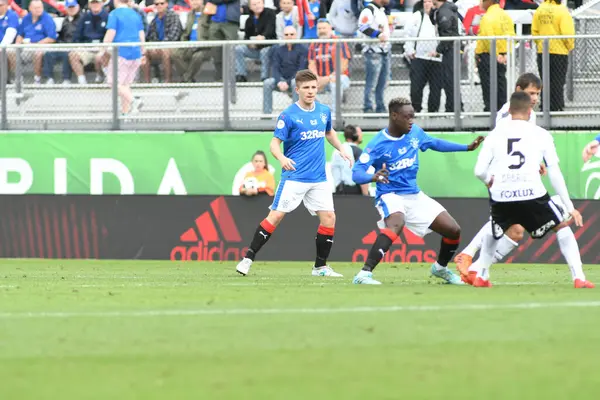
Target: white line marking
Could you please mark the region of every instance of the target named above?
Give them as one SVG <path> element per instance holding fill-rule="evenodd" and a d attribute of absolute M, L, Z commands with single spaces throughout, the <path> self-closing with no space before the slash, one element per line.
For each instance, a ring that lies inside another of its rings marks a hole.
<path fill-rule="evenodd" d="M 49 318 L 79 318 L 92 317 L 101 318 L 179 316 L 231 315 L 281 314 L 331 314 L 354 313 L 401 312 L 448 311 L 475 311 L 521 309 L 570 308 L 593 308 L 600 307 L 600 301 L 575 301 L 573 302 L 554 302 L 542 303 L 536 302 L 504 304 L 474 304 L 440 305 L 377 306 L 334 308 L 302 308 L 250 309 L 176 309 L 132 311 L 79 312 L 0 312 L 0 319 Z"/>

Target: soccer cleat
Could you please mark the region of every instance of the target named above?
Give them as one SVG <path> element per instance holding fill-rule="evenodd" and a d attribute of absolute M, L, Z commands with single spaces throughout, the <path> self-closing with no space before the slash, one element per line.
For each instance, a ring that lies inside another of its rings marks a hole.
<path fill-rule="evenodd" d="M 586 280 L 576 279 L 575 279 L 574 283 L 574 287 L 577 288 L 595 288 L 595 285 L 591 282 Z"/>
<path fill-rule="evenodd" d="M 249 272 L 250 269 L 253 262 L 251 259 L 247 258 L 243 258 L 238 264 L 236 268 L 236 271 L 240 274 L 246 276 Z"/>
<path fill-rule="evenodd" d="M 454 260 L 457 266 L 457 270 L 460 274 L 463 279 L 463 282 L 468 283 L 470 283 L 464 280 L 469 278 L 468 277 L 468 269 L 471 265 L 473 261 L 473 257 L 465 253 L 461 253 L 456 256 Z"/>
<path fill-rule="evenodd" d="M 475 287 L 491 287 L 493 286 L 491 282 L 488 280 L 484 280 L 483 278 L 479 277 L 477 277 L 473 282 L 472 286 L 473 285 Z"/>
<path fill-rule="evenodd" d="M 467 276 L 461 275 L 461 280 L 465 283 L 469 285 L 473 285 L 474 280 L 475 281 L 477 273 L 476 271 L 468 271 Z"/>
<path fill-rule="evenodd" d="M 367 271 L 363 271 L 361 270 L 353 279 L 352 283 L 355 284 L 360 284 L 377 285 L 381 285 L 381 282 L 377 281 L 372 278 L 372 272 Z"/>
<path fill-rule="evenodd" d="M 464 285 L 464 282 L 461 280 L 460 276 L 455 274 L 450 270 L 446 268 L 439 270 L 436 267 L 434 263 L 431 268 L 431 274 L 436 277 L 440 278 L 444 280 L 450 284 L 460 285 Z"/>
<path fill-rule="evenodd" d="M 327 265 L 322 267 L 316 268 L 313 267 L 312 272 L 312 276 L 337 277 L 343 277 L 343 275 L 338 273 L 333 270 L 330 266 Z"/>

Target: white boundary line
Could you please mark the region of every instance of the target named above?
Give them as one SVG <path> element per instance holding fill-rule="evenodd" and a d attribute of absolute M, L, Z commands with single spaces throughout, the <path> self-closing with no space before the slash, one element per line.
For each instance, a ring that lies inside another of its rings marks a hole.
<path fill-rule="evenodd" d="M 470 304 L 448 305 L 418 305 L 396 306 L 377 306 L 330 308 L 311 308 L 233 309 L 177 309 L 129 311 L 79 312 L 0 312 L 0 319 L 62 318 L 118 318 L 180 316 L 240 315 L 270 315 L 277 314 L 281 315 L 296 314 L 333 314 L 356 313 L 405 312 L 450 311 L 475 311 L 521 309 L 573 308 L 593 308 L 600 307 L 600 301 L 575 301 L 571 302 L 553 302 L 543 303 L 537 302 L 498 304 Z"/>

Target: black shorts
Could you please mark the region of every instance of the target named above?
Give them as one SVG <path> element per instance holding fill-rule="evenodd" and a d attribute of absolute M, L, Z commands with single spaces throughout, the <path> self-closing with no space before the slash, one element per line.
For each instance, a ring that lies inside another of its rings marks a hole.
<path fill-rule="evenodd" d="M 523 226 L 530 234 L 532 238 L 541 238 L 550 230 L 564 221 L 564 212 L 563 208 L 552 201 L 548 194 L 539 198 L 529 200 L 510 202 L 498 202 L 491 200 L 491 207 L 492 227 L 494 238 L 499 239 L 503 236 L 504 232 L 510 228 L 510 226 L 518 224 Z"/>

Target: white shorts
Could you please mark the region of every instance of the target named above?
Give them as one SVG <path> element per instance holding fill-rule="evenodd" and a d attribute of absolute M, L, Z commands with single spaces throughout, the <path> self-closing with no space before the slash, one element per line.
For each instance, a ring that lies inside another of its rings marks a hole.
<path fill-rule="evenodd" d="M 302 202 L 311 215 L 315 216 L 317 211 L 334 211 L 333 197 L 330 184 L 327 182 L 309 183 L 290 180 L 282 180 L 279 185 L 276 191 L 273 203 L 269 208 L 272 210 L 288 213 L 294 211 Z"/>
<path fill-rule="evenodd" d="M 394 213 L 401 212 L 405 217 L 405 226 L 412 232 L 419 237 L 423 237 L 432 231 L 428 228 L 441 212 L 446 211 L 444 207 L 436 201 L 423 193 L 423 192 L 405 195 L 401 194 L 389 193 L 382 195 L 376 203 L 376 208 L 381 216 L 377 224 L 380 229 L 386 228 L 385 218 Z"/>

